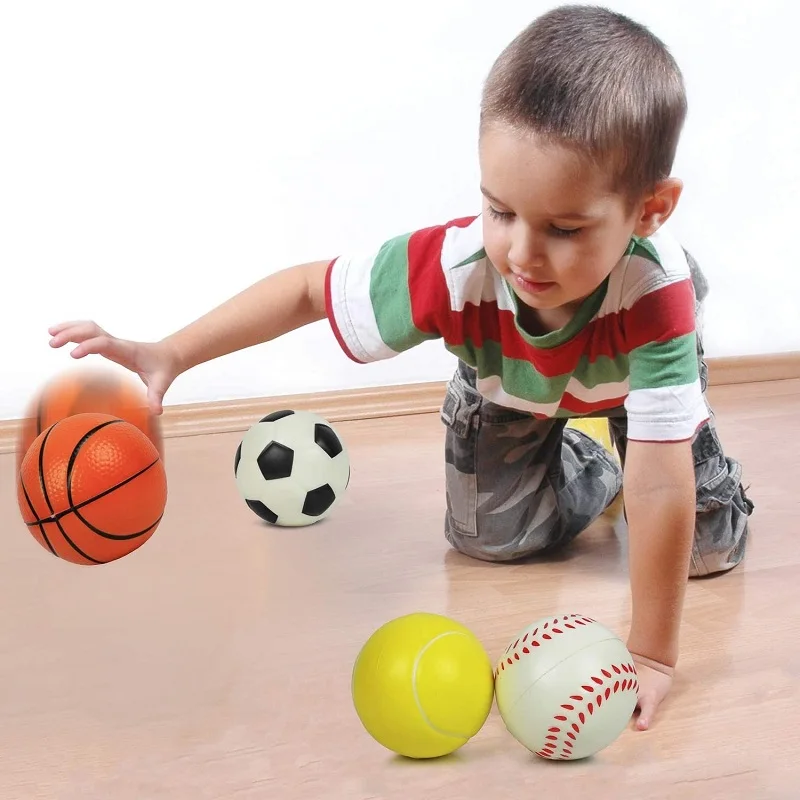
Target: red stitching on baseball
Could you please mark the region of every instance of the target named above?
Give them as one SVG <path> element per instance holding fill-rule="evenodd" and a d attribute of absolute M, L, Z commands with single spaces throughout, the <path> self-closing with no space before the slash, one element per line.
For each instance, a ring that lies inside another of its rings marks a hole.
<path fill-rule="evenodd" d="M 512 666 L 514 660 L 519 660 L 520 656 L 517 652 L 510 655 L 521 643 L 525 645 L 522 649 L 522 654 L 530 654 L 531 647 L 541 647 L 541 642 L 536 639 L 539 632 L 539 625 L 532 631 L 526 633 L 512 644 L 508 645 L 505 651 L 504 656 L 497 667 L 493 669 L 493 677 L 495 681 L 500 671 L 505 671 L 506 665 Z M 560 627 L 549 627 L 552 625 L 575 630 L 575 626 L 570 624 L 569 620 L 580 626 L 596 622 L 595 620 L 584 615 L 570 614 L 560 618 L 556 617 L 552 622 L 548 621 L 541 625 L 542 631 L 548 630 L 554 634 L 564 634 Z M 548 633 L 542 633 L 541 638 L 547 640 L 552 640 L 552 636 Z M 591 688 L 582 687 L 587 691 L 595 691 Z M 526 644 L 530 637 L 530 647 Z"/>
<path fill-rule="evenodd" d="M 536 754 L 542 757 L 551 759 L 556 758 L 563 760 L 571 756 L 577 737 L 586 721 L 586 714 L 582 711 L 578 713 L 579 724 L 574 722 L 564 731 L 563 723 L 567 722 L 567 716 L 560 714 L 556 714 L 553 721 L 563 725 L 555 725 L 548 729 L 548 735 L 543 746 Z M 622 681 L 616 680 L 612 686 L 606 686 L 603 694 L 598 694 L 593 698 L 599 709 L 604 699 L 609 699 L 611 695 L 623 691 L 633 690 L 638 691 L 638 682 L 633 676 Z M 620 675 L 622 670 L 628 674 L 637 675 L 635 665 L 623 663 L 619 665 L 610 665 L 613 672 Z M 586 710 L 589 716 L 593 715 L 594 705 L 590 700 L 587 704 Z M 575 694 L 569 697 L 577 702 L 583 702 L 583 696 Z M 615 676 L 605 670 L 600 670 L 609 680 Z M 574 710 L 573 706 L 565 704 L 560 707 L 570 710 Z M 559 747 L 559 737 L 555 734 L 563 734 L 564 738 Z M 582 687 L 591 692 L 595 690 L 590 686 Z M 592 676 L 593 682 L 598 682 L 597 678 Z M 605 683 L 601 679 L 600 684 Z"/>
<path fill-rule="evenodd" d="M 579 625 L 587 625 L 596 621 L 583 615 L 571 614 L 558 618 L 554 618 L 552 622 L 548 621 L 542 624 L 542 631 L 548 630 L 548 633 L 542 633 L 541 638 L 547 640 L 552 640 L 552 634 L 563 634 L 561 627 L 573 630 L 576 628 L 567 621 L 571 620 Z M 531 647 L 540 647 L 542 643 L 536 640 L 539 630 L 538 625 L 534 630 L 517 639 L 514 643 L 507 646 L 504 656 L 506 656 L 505 661 L 500 663 L 500 669 L 504 671 L 504 664 L 512 665 L 512 660 L 508 656 L 512 651 L 516 651 L 520 644 L 526 645 L 529 639 Z M 527 654 L 531 651 L 523 647 L 522 652 Z"/>

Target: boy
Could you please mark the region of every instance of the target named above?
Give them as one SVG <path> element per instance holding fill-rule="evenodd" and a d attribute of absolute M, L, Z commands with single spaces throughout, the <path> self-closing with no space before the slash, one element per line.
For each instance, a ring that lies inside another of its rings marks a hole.
<path fill-rule="evenodd" d="M 705 396 L 706 370 L 695 318 L 705 289 L 700 269 L 663 227 L 678 203 L 683 184 L 669 176 L 687 109 L 682 75 L 664 45 L 645 28 L 619 14 L 597 7 L 565 6 L 542 15 L 507 47 L 491 69 L 482 96 L 479 145 L 482 214 L 394 238 L 369 257 L 341 257 L 300 265 L 271 275 L 157 344 L 120 340 L 90 322 L 65 323 L 50 329 L 53 348 L 75 341 L 74 358 L 98 353 L 138 373 L 147 386 L 152 410 L 161 414 L 163 395 L 179 374 L 201 363 L 268 340 L 325 317 L 346 354 L 360 363 L 390 356 L 436 337 L 460 359 L 441 408 L 446 431 L 446 538 L 453 547 L 475 558 L 507 562 L 565 545 L 601 514 L 623 487 L 629 536 L 632 619 L 628 645 L 639 666 L 639 729 L 646 729 L 672 684 L 687 576 L 726 572 L 742 560 L 752 506 L 742 487 L 740 465 L 723 454 Z M 570 416 L 607 416 L 622 462 L 622 470 L 597 441 L 564 425 Z"/>

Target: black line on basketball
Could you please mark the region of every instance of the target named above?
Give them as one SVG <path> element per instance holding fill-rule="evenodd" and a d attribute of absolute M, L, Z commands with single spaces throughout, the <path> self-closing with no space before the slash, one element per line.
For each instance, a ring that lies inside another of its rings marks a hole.
<path fill-rule="evenodd" d="M 50 551 L 56 556 L 58 555 L 48 537 L 41 522 L 37 522 L 35 523 L 26 523 L 29 527 L 34 525 L 38 528 L 41 535 Z M 36 517 L 37 513 L 33 505 L 22 475 L 20 472 L 20 484 L 24 494 L 26 502 L 31 513 Z"/>
<path fill-rule="evenodd" d="M 62 526 L 59 519 L 55 519 L 51 521 L 56 525 L 64 539 L 78 554 L 95 564 L 102 564 L 103 562 L 93 558 L 79 548 L 70 538 Z"/>
<path fill-rule="evenodd" d="M 160 514 L 156 521 L 143 530 L 132 534 L 124 534 L 117 535 L 108 533 L 94 526 L 90 523 L 76 511 L 77 518 L 89 529 L 100 537 L 115 541 L 122 541 L 135 539 L 147 534 L 159 525 L 164 515 Z"/>
<path fill-rule="evenodd" d="M 152 462 L 135 473 L 109 488 L 96 495 L 89 498 L 76 505 L 73 503 L 71 484 L 69 478 L 67 484 L 67 493 L 70 506 L 67 511 L 77 511 L 89 504 L 108 495 L 139 477 L 157 465 L 160 459 L 157 458 Z"/>
<path fill-rule="evenodd" d="M 51 514 L 54 514 L 54 509 L 50 500 L 44 476 L 44 455 L 46 445 L 55 427 L 54 424 L 47 432 L 41 444 L 39 455 L 38 470 L 40 485 L 45 502 Z"/>
<path fill-rule="evenodd" d="M 69 459 L 67 468 L 66 485 L 69 507 L 71 511 L 74 507 L 72 500 L 71 484 L 74 467 L 78 454 L 86 442 L 96 433 L 108 426 L 114 424 L 122 423 L 122 419 L 114 419 L 103 422 L 86 432 L 74 447 Z"/>
<path fill-rule="evenodd" d="M 85 433 L 81 439 L 77 443 L 73 449 L 68 463 L 67 478 L 67 489 L 69 493 L 71 482 L 71 478 L 76 458 L 81 449 L 88 440 L 97 432 L 110 425 L 122 423 L 122 419 L 112 419 L 99 424 Z"/>
<path fill-rule="evenodd" d="M 65 418 L 55 423 L 48 429 L 40 448 L 38 466 L 40 485 L 44 499 L 50 512 L 50 516 L 46 519 L 56 519 L 65 512 L 56 513 L 50 500 L 44 476 L 44 459 L 46 446 L 49 439 L 56 427 L 68 418 Z M 98 430 L 106 425 L 121 421 L 122 420 L 113 420 L 103 423 L 93 430 Z M 83 444 L 87 437 L 85 435 L 76 446 L 76 451 Z M 70 458 L 70 470 L 74 459 Z M 68 489 L 69 487 L 69 478 L 68 480 Z"/>
<path fill-rule="evenodd" d="M 152 462 L 137 472 L 120 482 L 112 486 L 100 493 L 87 499 L 76 505 L 72 502 L 71 485 L 67 487 L 69 506 L 63 510 L 48 517 L 45 521 L 54 521 L 60 519 L 70 513 L 76 512 L 87 505 L 113 492 L 117 489 L 134 480 L 158 464 L 160 459 L 157 459 Z M 38 523 L 26 523 L 30 526 Z"/>
<path fill-rule="evenodd" d="M 49 521 L 56 525 L 65 541 L 80 555 L 90 561 L 96 564 L 104 563 L 95 559 L 85 553 L 72 541 L 63 528 L 58 517 L 55 515 L 45 520 L 40 520 L 34 523 L 39 529 L 49 548 L 54 555 L 61 558 L 59 554 L 54 548 L 45 530 L 45 526 Z M 36 514 L 35 510 L 30 502 L 23 482 L 22 484 L 32 512 Z M 40 480 L 42 479 L 41 470 L 40 471 Z M 43 491 L 46 491 L 43 484 Z M 48 500 L 48 505 L 52 509 Z M 26 523 L 30 526 L 32 523 Z"/>

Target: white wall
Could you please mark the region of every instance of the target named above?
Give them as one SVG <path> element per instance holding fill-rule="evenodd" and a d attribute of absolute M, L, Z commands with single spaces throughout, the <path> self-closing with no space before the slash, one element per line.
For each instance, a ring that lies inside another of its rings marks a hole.
<path fill-rule="evenodd" d="M 498 52 L 534 16 L 555 4 L 528 0 L 405 0 L 401 5 L 352 0 L 296 3 L 150 0 L 135 3 L 10 1 L 0 4 L 0 262 L 3 280 L 1 418 L 19 417 L 32 392 L 54 373 L 74 365 L 67 352 L 49 349 L 47 326 L 63 319 L 90 317 L 123 338 L 154 339 L 170 333 L 265 274 L 288 265 L 378 243 L 385 237 L 478 210 L 475 128 L 481 82 Z M 688 185 L 673 225 L 705 267 L 713 289 L 706 320 L 708 353 L 715 356 L 800 349 L 796 232 L 800 178 L 797 31 L 800 15 L 790 0 L 621 2 L 608 3 L 650 25 L 673 49 L 685 72 L 692 107 L 676 169 Z M 325 322 L 264 346 L 201 366 L 178 380 L 165 400 L 175 403 L 444 379 L 454 363 L 439 345 L 429 344 L 389 362 L 359 367 L 342 356 Z M 196 278 L 206 268 L 215 272 L 211 283 Z"/>

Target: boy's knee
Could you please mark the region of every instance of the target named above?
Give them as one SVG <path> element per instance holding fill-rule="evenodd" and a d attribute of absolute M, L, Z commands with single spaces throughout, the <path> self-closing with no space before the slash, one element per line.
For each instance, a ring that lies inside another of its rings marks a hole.
<path fill-rule="evenodd" d="M 690 577 L 704 577 L 725 573 L 736 567 L 744 559 L 749 531 L 749 519 L 754 507 L 741 484 L 736 484 L 733 493 L 723 501 L 715 500 L 712 505 L 697 509 L 695 525 L 695 532 L 690 565 Z"/>
<path fill-rule="evenodd" d="M 696 482 L 696 506 L 695 531 L 690 564 L 690 577 L 702 577 L 725 573 L 737 566 L 744 558 L 749 530 L 749 518 L 753 512 L 754 505 L 747 495 L 742 484 L 742 469 L 740 464 L 723 453 L 714 425 L 706 424 L 699 432 L 693 445 Z"/>
<path fill-rule="evenodd" d="M 571 507 L 552 485 L 545 465 L 536 466 L 522 483 L 509 486 L 504 484 L 490 485 L 478 492 L 476 475 L 467 476 L 457 470 L 455 465 L 447 464 L 445 469 L 449 471 L 446 491 L 445 536 L 452 547 L 464 554 L 480 560 L 492 562 L 510 562 L 550 552 L 564 546 L 589 525 L 599 511 L 595 507 L 584 513 L 577 507 Z M 527 485 L 528 491 L 520 490 Z"/>
<path fill-rule="evenodd" d="M 543 502 L 540 496 L 538 508 L 531 505 L 529 513 L 512 520 L 501 512 L 484 513 L 477 509 L 468 526 L 455 520 L 450 510 L 445 513 L 445 537 L 452 547 L 463 554 L 479 560 L 498 563 L 518 560 L 546 552 L 557 546 L 563 539 L 557 506 L 553 503 Z"/>

